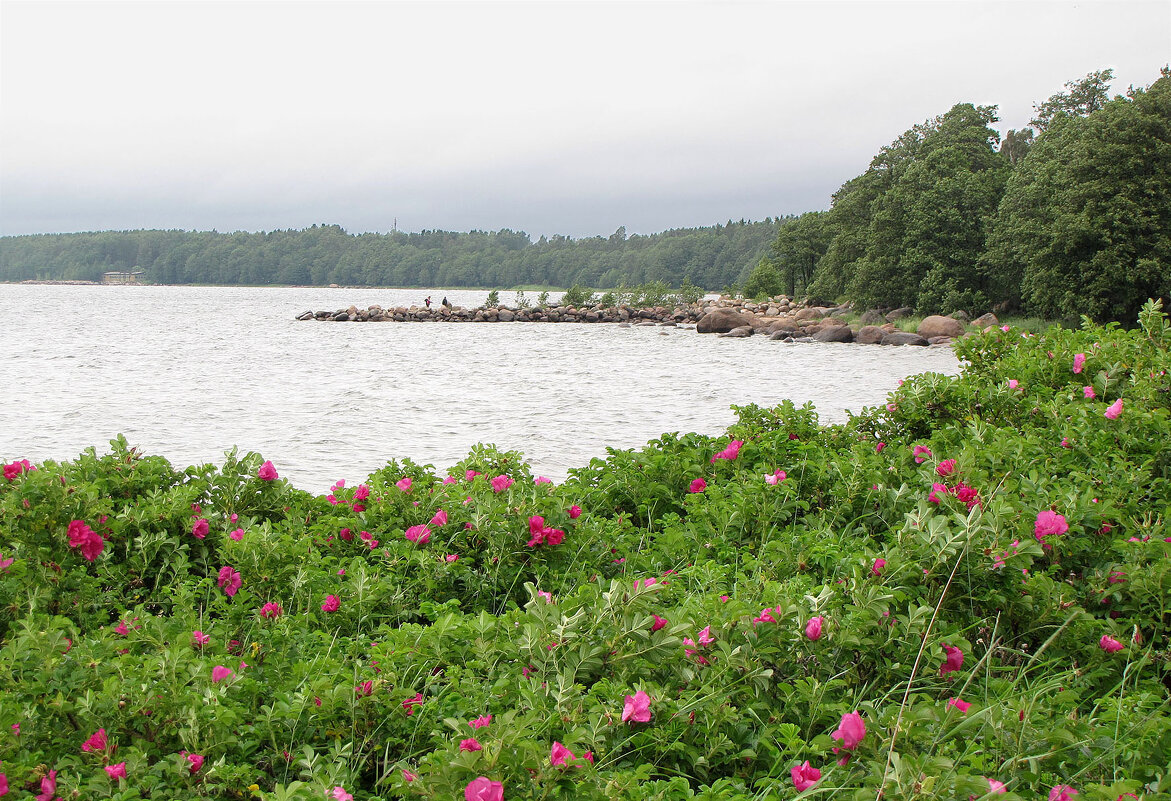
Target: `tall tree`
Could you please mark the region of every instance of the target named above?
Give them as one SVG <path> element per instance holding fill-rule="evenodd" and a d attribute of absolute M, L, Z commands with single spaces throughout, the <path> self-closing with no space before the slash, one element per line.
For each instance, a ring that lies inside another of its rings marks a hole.
<path fill-rule="evenodd" d="M 1171 295 L 1171 77 L 1165 75 L 1145 90 L 1132 90 L 1129 97 L 1118 97 L 1086 117 L 1065 115 L 1052 121 L 1009 180 L 980 265 L 986 275 L 997 276 L 1004 292 L 1019 283 L 1021 300 L 1028 311 L 1053 318 L 1086 314 L 1096 320 L 1133 321 L 1146 298 Z"/>
<path fill-rule="evenodd" d="M 1064 116 L 1087 116 L 1104 107 L 1109 98 L 1109 87 L 1114 77 L 1112 68 L 1090 73 L 1080 80 L 1067 82 L 1065 86 L 1067 91 L 1054 94 L 1044 103 L 1034 105 L 1034 116 L 1030 124 L 1039 131 L 1046 131 L 1057 118 Z"/>

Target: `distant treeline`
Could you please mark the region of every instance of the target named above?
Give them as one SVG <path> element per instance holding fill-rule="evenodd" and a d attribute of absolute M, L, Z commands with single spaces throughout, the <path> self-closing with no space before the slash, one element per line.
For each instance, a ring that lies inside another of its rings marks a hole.
<path fill-rule="evenodd" d="M 834 195 L 831 211 L 808 213 L 782 226 L 769 256 L 749 276 L 747 292 L 805 292 L 827 300 L 852 300 L 862 307 L 913 307 L 921 312 L 984 311 L 991 307 L 1022 311 L 1049 319 L 1075 319 L 1083 313 L 1098 321 L 1117 320 L 1132 324 L 1146 298 L 1171 296 L 1171 73 L 1164 67 L 1161 78 L 1148 87 L 1109 99 L 1110 70 L 1093 73 L 1037 106 L 1029 128 L 1001 136 L 988 125 L 997 120 L 995 106 L 956 105 L 944 115 L 915 126 L 879 152 L 865 173 L 846 182 Z"/>
<path fill-rule="evenodd" d="M 0 282 L 39 279 L 100 280 L 105 271 L 140 269 L 148 282 L 167 284 L 323 285 L 327 284 L 417 287 L 508 287 L 525 285 L 611 287 L 660 281 L 676 287 L 685 277 L 700 287 L 717 288 L 736 282 L 759 261 L 776 237 L 779 220 L 768 219 L 762 222 L 730 221 L 725 225 L 628 236 L 622 227 L 607 238 L 542 237 L 534 243 L 527 233 L 509 230 L 460 232 L 438 231 L 350 234 L 335 224 L 255 234 L 150 230 L 0 237 Z"/>

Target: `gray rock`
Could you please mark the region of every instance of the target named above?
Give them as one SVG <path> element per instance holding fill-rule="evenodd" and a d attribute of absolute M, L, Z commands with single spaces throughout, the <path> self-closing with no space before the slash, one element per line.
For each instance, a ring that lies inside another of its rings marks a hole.
<path fill-rule="evenodd" d="M 849 326 L 842 325 L 823 328 L 813 335 L 813 339 L 820 342 L 851 342 L 853 339 L 853 333 Z"/>
<path fill-rule="evenodd" d="M 505 307 L 499 310 L 497 317 L 498 320 L 504 322 L 510 322 L 516 319 L 515 313 Z"/>
<path fill-rule="evenodd" d="M 962 335 L 966 329 L 965 323 L 953 318 L 937 315 L 933 315 L 925 318 L 919 325 L 917 329 L 918 334 L 927 339 L 938 336 L 957 337 Z"/>
<path fill-rule="evenodd" d="M 948 316 L 966 323 L 970 320 L 970 316 L 966 311 L 962 310 L 958 310 L 948 315 Z"/>
<path fill-rule="evenodd" d="M 927 338 L 930 345 L 943 345 L 952 343 L 954 341 L 952 337 L 946 336 L 935 336 Z"/>
<path fill-rule="evenodd" d="M 738 311 L 730 308 L 717 308 L 710 311 L 698 320 L 697 333 L 726 333 L 738 328 L 752 325 L 753 318 Z"/>
<path fill-rule="evenodd" d="M 794 315 L 794 319 L 799 321 L 804 320 L 819 319 L 825 316 L 825 310 L 818 308 L 811 307 L 809 308 L 802 309 Z"/>
<path fill-rule="evenodd" d="M 742 326 L 723 333 L 719 334 L 720 337 L 727 337 L 740 338 L 752 336 L 753 330 L 751 326 Z"/>
<path fill-rule="evenodd" d="M 913 310 L 911 307 L 901 307 L 890 312 L 885 315 L 885 319 L 890 322 L 910 316 Z"/>
<path fill-rule="evenodd" d="M 874 308 L 863 313 L 859 319 L 859 323 L 864 326 L 879 324 L 885 321 L 884 315 L 879 311 Z"/>
<path fill-rule="evenodd" d="M 303 321 L 307 320 L 314 319 L 315 315 L 313 311 L 306 311 L 296 317 L 297 321 Z"/>
<path fill-rule="evenodd" d="M 885 345 L 907 345 L 926 346 L 929 344 L 927 339 L 917 334 L 909 332 L 898 331 L 887 334 L 882 340 L 880 344 Z"/>
<path fill-rule="evenodd" d="M 972 321 L 971 324 L 976 327 L 982 329 L 992 326 L 998 325 L 999 321 L 995 314 L 987 313 Z"/>
<path fill-rule="evenodd" d="M 854 341 L 859 344 L 879 344 L 889 332 L 877 325 L 866 325 L 861 328 L 854 337 Z"/>

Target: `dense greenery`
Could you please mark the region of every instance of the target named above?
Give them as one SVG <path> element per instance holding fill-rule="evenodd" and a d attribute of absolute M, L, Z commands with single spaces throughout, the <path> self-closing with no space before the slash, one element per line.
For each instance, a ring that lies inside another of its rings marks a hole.
<path fill-rule="evenodd" d="M 832 210 L 807 214 L 781 228 L 769 256 L 790 292 L 805 291 L 829 301 L 850 299 L 865 307 L 911 306 L 924 312 L 983 311 L 992 306 L 1058 319 L 1088 315 L 1097 320 L 1133 320 L 1146 297 L 1171 298 L 1171 76 L 1166 73 L 1150 87 L 1108 100 L 1109 70 L 1091 74 L 1038 106 L 1032 129 L 1008 132 L 1003 142 L 993 127 L 997 108 L 959 104 L 941 116 L 911 128 L 876 156 L 865 173 L 847 182 L 834 194 Z"/>
<path fill-rule="evenodd" d="M 1067 785 L 1083 799 L 1166 798 L 1171 790 L 1171 535 L 1171 328 L 1152 303 L 1137 331 L 1093 327 L 1031 335 L 997 329 L 959 342 L 963 376 L 921 375 L 844 425 L 820 426 L 811 407 L 741 408 L 726 437 L 668 434 L 639 451 L 612 451 L 557 486 L 534 478 L 517 454 L 479 446 L 445 478 L 409 461 L 393 461 L 362 484 L 315 495 L 289 487 L 256 453 L 182 471 L 115 440 L 108 456 L 90 451 L 68 463 L 8 464 L 0 481 L 0 783 L 22 797 L 345 799 L 769 799 L 821 794 L 856 799 L 985 798 L 1067 798 Z"/>
<path fill-rule="evenodd" d="M 673 230 L 648 236 L 630 235 L 621 228 L 608 238 L 572 239 L 560 235 L 532 242 L 526 233 L 513 231 L 459 233 L 444 231 L 352 235 L 335 225 L 262 233 L 235 232 L 133 231 L 7 237 L 0 239 L 0 282 L 34 279 L 100 280 L 103 271 L 143 269 L 147 281 L 169 284 L 328 285 L 463 287 L 506 287 L 526 285 L 613 287 L 663 281 L 677 287 L 685 277 L 700 287 L 718 287 L 734 282 L 760 258 L 776 235 L 778 220 L 735 222 L 703 228 Z"/>

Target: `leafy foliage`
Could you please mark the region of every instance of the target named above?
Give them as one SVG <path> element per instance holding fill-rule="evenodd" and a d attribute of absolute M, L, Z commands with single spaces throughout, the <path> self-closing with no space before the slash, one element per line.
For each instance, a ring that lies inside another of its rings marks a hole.
<path fill-rule="evenodd" d="M 1006 800 L 1043 797 L 1057 784 L 1075 785 L 1083 799 L 1171 793 L 1170 754 L 1171 517 L 1171 327 L 1152 301 L 1135 331 L 1092 325 L 1033 334 L 998 329 L 960 341 L 963 376 L 921 375 L 843 425 L 822 426 L 811 406 L 742 407 L 725 437 L 667 434 L 638 451 L 612 450 L 557 485 L 536 481 L 518 454 L 480 445 L 445 476 L 406 460 L 390 462 L 357 487 L 338 484 L 322 497 L 262 477 L 260 455 L 228 453 L 223 465 L 177 469 L 116 439 L 105 456 L 90 450 L 69 463 L 7 464 L 0 486 L 0 760 L 8 786 L 31 798 L 52 775 L 59 797 L 320 799 L 339 786 L 359 799 L 458 798 L 476 777 L 502 782 L 507 799 L 752 799 L 797 797 L 791 770 L 807 761 L 821 773 L 813 792 L 858 799 L 983 798 L 994 780 L 1006 784 Z M 93 562 L 71 543 L 71 521 L 84 521 L 103 542 Z M 626 697 L 647 696 L 648 721 L 623 721 Z M 855 712 L 866 733 L 847 744 L 840 731 Z M 224 567 L 240 575 L 238 591 L 225 592 Z M 573 755 L 555 766 L 556 742 Z"/>

